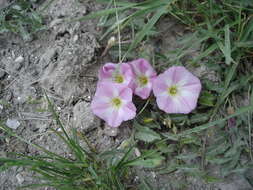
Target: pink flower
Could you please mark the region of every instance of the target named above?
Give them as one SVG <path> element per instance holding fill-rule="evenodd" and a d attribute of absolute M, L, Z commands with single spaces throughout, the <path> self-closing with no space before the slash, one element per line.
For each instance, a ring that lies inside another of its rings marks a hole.
<path fill-rule="evenodd" d="M 129 63 L 131 65 L 134 75 L 134 79 L 131 84 L 131 88 L 133 89 L 134 93 L 135 94 L 139 96 L 143 99 L 144 99 L 148 98 L 151 92 L 152 88 L 152 81 L 156 75 L 156 73 L 154 69 L 152 67 L 147 60 L 140 58 L 141 59 L 134 60 Z"/>
<path fill-rule="evenodd" d="M 173 66 L 160 75 L 154 80 L 153 85 L 153 90 L 159 108 L 164 111 L 168 113 L 182 113 L 186 114 L 191 112 L 196 107 L 199 94 L 201 90 L 201 85 L 200 80 L 188 71 L 188 70 L 181 66 Z"/>
<path fill-rule="evenodd" d="M 124 121 L 126 121 L 134 118 L 136 114 L 136 108 L 132 102 L 132 90 L 124 85 L 110 82 L 101 82 L 97 89 L 97 90 L 91 104 L 91 108 L 94 114 L 106 121 L 107 124 L 112 127 L 117 127 Z"/>
<path fill-rule="evenodd" d="M 98 75 L 99 81 L 100 82 L 104 82 L 106 81 L 113 82 L 121 84 L 123 84 L 127 87 L 130 83 L 133 77 L 133 75 L 131 67 L 126 63 L 117 64 L 111 63 L 106 63 L 99 71 L 99 77 Z"/>

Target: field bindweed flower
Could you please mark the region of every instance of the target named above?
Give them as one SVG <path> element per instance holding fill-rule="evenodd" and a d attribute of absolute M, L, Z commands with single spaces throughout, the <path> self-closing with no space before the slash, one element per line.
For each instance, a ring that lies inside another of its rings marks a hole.
<path fill-rule="evenodd" d="M 133 73 L 131 67 L 126 63 L 117 64 L 111 63 L 106 63 L 99 71 L 99 77 L 98 75 L 99 81 L 100 82 L 106 82 L 104 81 L 112 82 L 125 85 L 126 86 L 128 86 L 130 83 L 133 77 Z"/>
<path fill-rule="evenodd" d="M 134 104 L 132 102 L 132 90 L 124 85 L 111 82 L 101 82 L 97 89 L 97 90 L 93 99 L 91 103 L 91 108 L 94 114 L 105 121 L 109 126 L 113 127 L 117 127 L 124 121 L 126 121 L 134 118 L 136 114 L 136 108 Z"/>
<path fill-rule="evenodd" d="M 201 85 L 200 80 L 188 71 L 188 70 L 181 66 L 173 66 L 165 71 L 165 72 L 161 74 L 154 80 L 153 85 L 153 91 L 159 108 L 164 111 L 168 113 L 182 113 L 186 114 L 191 112 L 196 107 L 198 98 L 201 90 Z"/>
<path fill-rule="evenodd" d="M 143 99 L 144 99 L 148 98 L 152 90 L 152 80 L 156 77 L 156 73 L 154 69 L 152 67 L 147 60 L 140 58 L 141 59 L 134 60 L 129 63 L 131 65 L 134 75 L 134 79 L 131 84 L 131 88 L 133 89 L 134 93 Z"/>

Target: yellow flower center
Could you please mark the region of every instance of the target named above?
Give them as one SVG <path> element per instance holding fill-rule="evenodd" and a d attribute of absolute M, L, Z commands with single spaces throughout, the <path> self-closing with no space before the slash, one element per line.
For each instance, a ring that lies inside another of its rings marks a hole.
<path fill-rule="evenodd" d="M 112 105 L 117 108 L 119 108 L 120 107 L 122 103 L 121 99 L 117 98 L 113 98 L 111 101 Z"/>
<path fill-rule="evenodd" d="M 177 95 L 178 91 L 177 87 L 176 86 L 172 86 L 168 88 L 168 91 L 169 95 L 173 96 Z"/>
<path fill-rule="evenodd" d="M 148 78 L 145 76 L 140 76 L 139 75 L 138 80 L 141 86 L 145 86 L 148 82 Z"/>
<path fill-rule="evenodd" d="M 115 76 L 114 81 L 117 83 L 123 83 L 124 81 L 124 79 L 122 75 L 119 74 Z"/>

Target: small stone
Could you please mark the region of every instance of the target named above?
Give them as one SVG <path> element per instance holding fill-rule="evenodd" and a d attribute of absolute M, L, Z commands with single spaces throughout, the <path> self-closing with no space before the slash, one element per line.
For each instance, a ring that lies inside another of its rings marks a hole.
<path fill-rule="evenodd" d="M 42 55 L 40 59 L 39 64 L 43 70 L 46 66 L 50 65 L 49 64 L 54 58 L 57 54 L 56 48 L 51 48 L 47 49 L 43 55 Z"/>
<path fill-rule="evenodd" d="M 24 182 L 24 178 L 21 174 L 17 174 L 16 177 L 18 181 L 19 184 L 22 184 Z"/>
<path fill-rule="evenodd" d="M 103 131 L 104 133 L 105 134 L 109 136 L 113 137 L 117 136 L 118 132 L 118 128 L 113 128 L 109 126 L 106 125 Z"/>
<path fill-rule="evenodd" d="M 86 132 L 91 130 L 95 128 L 99 125 L 99 121 L 94 115 L 91 110 L 90 105 L 89 103 L 83 101 L 76 104 L 73 109 L 73 126 L 79 131 L 84 131 Z"/>
<path fill-rule="evenodd" d="M 73 42 L 77 42 L 78 40 L 78 35 L 74 35 L 73 40 Z"/>
<path fill-rule="evenodd" d="M 15 59 L 15 63 L 19 63 L 20 64 L 24 62 L 24 57 L 22 56 L 20 56 Z"/>
<path fill-rule="evenodd" d="M 155 174 L 156 173 L 152 171 L 151 174 L 153 178 L 156 178 L 158 176 Z"/>
<path fill-rule="evenodd" d="M 135 148 L 134 151 L 136 156 L 139 157 L 141 156 L 141 153 L 138 148 Z"/>
<path fill-rule="evenodd" d="M 18 120 L 14 119 L 7 119 L 6 123 L 7 127 L 8 127 L 15 130 L 20 126 L 20 122 Z"/>

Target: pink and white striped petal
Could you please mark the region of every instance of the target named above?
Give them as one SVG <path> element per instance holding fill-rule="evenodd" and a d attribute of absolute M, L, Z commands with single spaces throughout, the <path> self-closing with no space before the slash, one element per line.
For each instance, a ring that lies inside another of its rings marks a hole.
<path fill-rule="evenodd" d="M 126 86 L 128 86 L 130 83 L 133 77 L 133 75 L 131 67 L 126 63 L 121 63 L 117 64 L 111 63 L 106 63 L 99 71 L 99 76 L 98 74 L 99 82 L 112 82 L 125 85 Z"/>
<path fill-rule="evenodd" d="M 167 70 L 163 73 L 157 76 L 153 83 L 153 90 L 159 108 L 167 113 L 180 113 L 187 114 L 196 108 L 198 99 L 201 89 L 201 85 L 200 80 L 191 73 L 185 68 L 181 66 L 173 66 Z"/>
<path fill-rule="evenodd" d="M 94 97 L 91 103 L 91 108 L 94 114 L 105 121 L 109 126 L 114 127 L 118 127 L 124 121 L 130 120 L 134 118 L 136 114 L 136 108 L 134 104 L 132 102 L 132 90 L 123 84 L 119 84 L 111 82 L 101 82 L 98 86 Z"/>
<path fill-rule="evenodd" d="M 155 77 L 156 77 L 156 73 L 155 71 L 148 61 L 142 58 L 135 60 L 134 60 L 128 63 L 131 65 L 133 71 L 134 77 L 134 78 L 130 86 L 133 89 L 134 93 L 135 94 L 143 99 L 147 99 L 149 97 L 152 90 L 152 82 Z"/>

